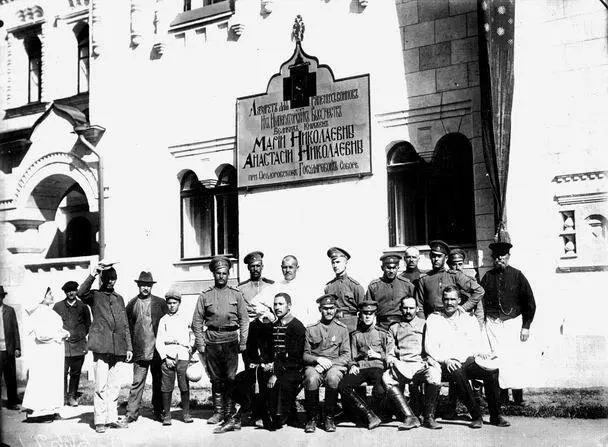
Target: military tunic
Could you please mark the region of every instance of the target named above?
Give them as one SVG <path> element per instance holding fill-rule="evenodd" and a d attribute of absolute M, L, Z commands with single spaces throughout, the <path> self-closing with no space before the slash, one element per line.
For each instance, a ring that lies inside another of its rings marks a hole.
<path fill-rule="evenodd" d="M 362 286 L 355 280 L 345 274 L 341 276 L 336 277 L 327 283 L 323 293 L 328 294 L 334 294 L 337 298 L 337 318 L 344 323 L 350 332 L 355 331 L 357 324 L 357 316 L 358 306 L 365 296 L 365 292 Z"/>
<path fill-rule="evenodd" d="M 432 313 L 443 309 L 442 293 L 444 288 L 449 285 L 455 286 L 461 291 L 466 292 L 469 296 L 469 300 L 462 304 L 463 309 L 469 312 L 475 308 L 481 299 L 484 293 L 484 289 L 472 278 L 459 271 L 431 270 L 424 276 L 419 279 L 415 293 L 418 310 L 417 317 L 424 318 Z"/>
<path fill-rule="evenodd" d="M 424 272 L 423 274 L 418 268 L 416 268 L 409 272 L 407 270 L 400 273 L 398 276 L 404 278 L 408 280 L 414 284 L 421 276 L 424 276 Z"/>
<path fill-rule="evenodd" d="M 386 329 L 394 322 L 401 321 L 402 317 L 400 309 L 400 302 L 403 297 L 410 296 L 414 297 L 414 285 L 408 280 L 398 276 L 392 281 L 388 281 L 383 277 L 373 281 L 369 284 L 366 295 L 366 299 L 378 302 L 377 317 L 379 325 Z"/>
<path fill-rule="evenodd" d="M 238 290 L 242 293 L 247 305 L 247 310 L 249 317 L 250 321 L 256 318 L 256 309 L 253 303 L 253 298 L 259 294 L 263 290 L 275 282 L 271 280 L 263 277 L 258 281 L 254 281 L 250 279 L 240 283 L 238 286 Z"/>

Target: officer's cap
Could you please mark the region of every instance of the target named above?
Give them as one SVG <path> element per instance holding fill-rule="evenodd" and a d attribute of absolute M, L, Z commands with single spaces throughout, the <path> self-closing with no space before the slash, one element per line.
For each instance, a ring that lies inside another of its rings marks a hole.
<path fill-rule="evenodd" d="M 335 305 L 337 301 L 337 299 L 336 295 L 332 294 L 325 294 L 317 299 L 316 302 L 320 305 L 318 306 L 329 305 Z"/>
<path fill-rule="evenodd" d="M 466 257 L 464 250 L 457 248 L 455 249 L 450 250 L 448 257 L 448 261 L 452 262 L 457 261 L 464 261 Z"/>
<path fill-rule="evenodd" d="M 445 242 L 441 240 L 434 240 L 429 243 L 430 248 L 431 252 L 447 255 L 449 254 L 449 245 Z"/>
<path fill-rule="evenodd" d="M 346 258 L 347 260 L 351 257 L 349 253 L 345 250 L 341 248 L 337 247 L 332 247 L 327 250 L 327 256 L 331 259 L 341 256 Z"/>
<path fill-rule="evenodd" d="M 264 256 L 263 252 L 259 251 L 253 251 L 245 256 L 244 258 L 244 262 L 247 266 L 248 265 L 254 262 L 262 260 Z"/>
<path fill-rule="evenodd" d="M 68 281 L 62 286 L 62 290 L 66 293 L 73 291 L 76 291 L 78 288 L 78 283 L 74 281 Z"/>
<path fill-rule="evenodd" d="M 377 311 L 378 306 L 377 302 L 369 300 L 368 301 L 364 301 L 360 303 L 358 307 L 360 312 L 367 311 Z"/>
<path fill-rule="evenodd" d="M 380 261 L 384 264 L 399 263 L 399 262 L 402 258 L 400 255 L 396 254 L 385 254 L 380 257 Z"/>
<path fill-rule="evenodd" d="M 209 265 L 209 269 L 213 272 L 220 268 L 225 268 L 230 269 L 231 267 L 231 261 L 227 258 L 223 256 L 217 256 L 212 259 L 212 260 Z"/>

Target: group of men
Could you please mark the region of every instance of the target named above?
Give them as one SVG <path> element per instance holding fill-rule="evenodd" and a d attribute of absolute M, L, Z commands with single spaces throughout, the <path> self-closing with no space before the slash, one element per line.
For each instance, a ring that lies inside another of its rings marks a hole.
<path fill-rule="evenodd" d="M 472 428 L 482 427 L 481 410 L 470 383 L 483 382 L 492 424 L 504 427 L 510 424 L 501 416 L 500 389 L 512 388 L 515 401 L 521 402 L 521 365 L 517 364 L 518 343 L 527 341 L 535 310 L 534 296 L 524 274 L 509 265 L 510 241 L 497 241 L 490 245 L 495 268 L 485 274 L 480 284 L 461 270 L 466 256 L 462 250 L 451 250 L 445 242 L 433 241 L 429 244 L 432 269 L 424 274 L 418 270 L 419 251 L 413 246 L 405 250 L 405 271 L 399 273 L 400 255 L 388 254 L 380 257 L 382 276 L 371 282 L 366 290 L 346 273 L 350 254 L 345 250 L 334 246 L 327 251 L 335 277 L 326 284 L 323 296 L 316 299 L 321 319 L 310 325 L 312 297 L 304 296 L 297 281 L 298 259 L 290 254 L 282 259 L 283 280 L 275 282 L 263 277 L 263 252 L 250 252 L 244 259 L 251 277 L 235 287 L 228 284 L 231 260 L 216 256 L 209 265 L 215 284 L 200 294 L 192 319 L 193 348 L 183 343 L 186 356 L 197 350 L 212 384 L 213 415 L 206 422 L 217 425 L 216 434 L 240 429 L 243 421 L 260 418 L 267 429 L 278 430 L 294 415 L 296 395 L 304 387 L 307 433 L 314 432 L 321 418 L 319 388 L 325 385 L 323 420 L 325 431 L 334 431 L 338 398 L 341 394 L 343 406 L 358 414 L 370 429 L 377 427 L 390 413 L 386 401 L 403 417 L 402 431 L 418 427 L 441 428 L 434 416 L 442 380 L 450 383 L 450 406 L 460 398 L 470 414 Z M 127 304 L 113 288 L 117 278 L 115 268 L 102 262 L 80 286 L 73 282 L 65 283 L 66 299 L 55 306 L 71 336 L 66 342 L 66 373 L 72 380 L 66 387 L 68 403 L 75 406 L 79 374 L 86 349 L 92 350 L 95 370 L 94 423 L 97 432 L 104 432 L 106 427 L 123 428 L 139 416 L 144 385 L 148 371 L 152 372 L 154 418 L 163 420 L 167 412 L 165 384 L 161 393 L 161 369 L 166 361 L 175 369 L 176 364 L 156 349 L 159 320 L 167 313 L 167 301 L 151 294 L 153 280 L 150 272 L 142 272 L 136 281 L 140 293 Z M 116 366 L 121 361 L 133 362 L 133 380 L 125 419 L 118 419 L 116 404 L 120 387 Z M 11 323 L 5 316 L 0 337 L 2 372 L 8 385 L 11 380 L 10 358 L 19 357 L 19 346 L 2 336 Z M 371 400 L 361 396 L 358 390 L 363 383 L 373 386 Z M 238 355 L 242 354 L 245 370 L 237 375 Z M 100 289 L 90 290 L 96 276 L 101 275 Z M 409 404 L 404 393 L 404 386 L 409 385 Z M 190 414 L 184 409 L 184 421 L 191 422 Z M 181 385 L 183 406 L 189 407 Z M 93 317 L 92 322 L 83 303 L 88 305 Z"/>

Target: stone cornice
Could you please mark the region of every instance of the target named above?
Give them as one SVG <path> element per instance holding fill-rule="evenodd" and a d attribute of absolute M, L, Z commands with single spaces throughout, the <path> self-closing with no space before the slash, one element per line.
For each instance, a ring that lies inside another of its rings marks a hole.
<path fill-rule="evenodd" d="M 234 150 L 236 146 L 236 136 L 230 136 L 211 140 L 189 143 L 177 145 L 169 146 L 169 152 L 176 158 L 180 158 L 193 156 L 215 152 L 221 151 Z"/>
<path fill-rule="evenodd" d="M 379 124 L 386 128 L 393 127 L 397 127 L 416 123 L 433 121 L 455 117 L 461 117 L 471 113 L 472 107 L 472 100 L 468 99 L 466 100 L 458 101 L 425 107 L 384 113 L 376 115 Z"/>
<path fill-rule="evenodd" d="M 592 172 L 573 173 L 558 175 L 553 178 L 553 182 L 558 183 L 578 182 L 589 181 L 593 181 L 606 179 L 608 171 L 590 171 Z"/>

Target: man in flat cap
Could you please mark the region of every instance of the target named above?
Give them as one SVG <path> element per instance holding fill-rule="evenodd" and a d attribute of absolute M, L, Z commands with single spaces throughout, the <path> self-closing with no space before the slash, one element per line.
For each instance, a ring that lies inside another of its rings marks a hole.
<path fill-rule="evenodd" d="M 249 279 L 240 283 L 238 287 L 246 301 L 250 322 L 257 317 L 255 307 L 252 302 L 255 296 L 275 282 L 262 276 L 264 266 L 263 261 L 264 254 L 260 251 L 254 251 L 244 256 L 244 262 L 247 266 L 250 275 Z"/>
<path fill-rule="evenodd" d="M 246 349 L 249 327 L 249 320 L 246 303 L 241 292 L 228 284 L 228 280 L 231 263 L 229 259 L 218 255 L 211 261 L 209 267 L 214 277 L 214 285 L 208 289 L 202 292 L 197 302 L 192 321 L 192 329 L 195 336 L 196 348 L 200 354 L 204 356 L 206 367 L 212 386 L 214 413 L 208 420 L 208 424 L 223 423 L 215 429 L 221 433 L 239 428 L 236 418 L 236 411 L 233 397 L 234 385 L 238 364 L 238 354 Z"/>
<path fill-rule="evenodd" d="M 485 316 L 485 325 L 492 350 L 498 356 L 499 364 L 499 378 L 503 401 L 508 399 L 508 389 L 512 388 L 513 398 L 516 404 L 520 404 L 524 401 L 522 388 L 526 385 L 531 359 L 530 347 L 528 341 L 530 334 L 530 327 L 535 316 L 536 306 L 533 293 L 528 281 L 522 272 L 509 265 L 511 244 L 509 234 L 504 229 L 498 235 L 495 241 L 489 245 L 494 263 L 494 268 L 486 273 L 480 282 L 486 291 L 483 301 Z"/>
<path fill-rule="evenodd" d="M 414 292 L 414 285 L 407 279 L 397 275 L 399 264 L 401 256 L 394 254 L 386 254 L 380 257 L 381 265 L 383 276 L 374 280 L 369 284 L 366 295 L 366 300 L 374 301 L 378 303 L 377 317 L 378 325 L 387 331 L 392 323 L 399 322 L 403 319 L 399 308 L 400 299 L 406 296 L 411 296 Z"/>
<path fill-rule="evenodd" d="M 382 423 L 380 419 L 354 389 L 364 383 L 373 386 L 372 396 L 373 407 L 380 405 L 385 393 L 382 381 L 382 375 L 386 366 L 386 359 L 388 340 L 388 332 L 383 328 L 376 326 L 376 315 L 378 304 L 374 301 L 362 301 L 359 305 L 359 324 L 357 330 L 351 333 L 350 339 L 352 359 L 349 363 L 348 373 L 343 378 L 340 385 L 341 394 L 344 401 L 349 403 L 367 422 L 367 429 L 375 428 Z"/>
<path fill-rule="evenodd" d="M 147 375 L 150 369 L 152 377 L 152 396 L 153 418 L 158 421 L 162 421 L 162 398 L 161 383 L 162 379 L 161 370 L 162 361 L 155 347 L 157 331 L 160 319 L 169 311 L 165 300 L 152 294 L 152 288 L 155 283 L 150 272 L 142 271 L 135 281 L 139 290 L 138 295 L 129 301 L 126 307 L 133 347 L 133 380 L 128 401 L 126 419 L 127 423 L 136 421 L 139 416 L 142 398 Z"/>
<path fill-rule="evenodd" d="M 324 294 L 334 294 L 337 298 L 337 307 L 336 318 L 347 326 L 349 332 L 353 332 L 357 326 L 357 317 L 358 305 L 364 300 L 365 292 L 362 286 L 355 280 L 346 273 L 348 261 L 351 256 L 347 251 L 338 247 L 332 247 L 326 252 L 331 261 L 331 266 L 335 274 L 334 278 L 325 285 Z"/>
<path fill-rule="evenodd" d="M 53 307 L 54 311 L 61 316 L 63 323 L 63 329 L 67 330 L 70 335 L 64 342 L 65 351 L 64 370 L 64 388 L 68 405 L 73 406 L 78 406 L 77 395 L 81 372 L 87 350 L 87 337 L 91 324 L 91 318 L 89 309 L 84 303 L 77 299 L 78 282 L 73 281 L 67 281 L 62 288 L 65 294 L 65 299 L 56 303 Z"/>
<path fill-rule="evenodd" d="M 459 306 L 461 311 L 472 312 L 479 302 L 484 292 L 483 288 L 472 278 L 469 277 L 460 271 L 454 270 L 446 271 L 445 266 L 447 257 L 449 253 L 449 248 L 448 244 L 440 240 L 436 240 L 429 243 L 430 249 L 430 258 L 432 265 L 432 269 L 427 272 L 426 276 L 420 278 L 416 287 L 415 295 L 418 305 L 418 317 L 425 318 L 432 313 L 443 308 L 442 295 L 443 288 L 449 285 L 455 285 L 458 289 L 467 293 L 469 297 L 468 301 Z"/>
<path fill-rule="evenodd" d="M 404 255 L 404 260 L 406 268 L 399 276 L 407 279 L 415 285 L 418 279 L 425 274 L 421 272 L 418 267 L 420 256 L 419 250 L 416 247 L 412 246 L 406 249 Z"/>
<path fill-rule="evenodd" d="M 88 341 L 88 349 L 92 352 L 95 366 L 94 423 L 96 432 L 101 433 L 105 432 L 106 426 L 113 428 L 124 428 L 128 425 L 118 419 L 117 403 L 121 385 L 118 364 L 125 361 L 129 362 L 132 358 L 132 345 L 129 326 L 123 298 L 114 289 L 117 278 L 116 270 L 108 263 L 101 261 L 79 287 L 77 294 L 82 301 L 90 307 L 92 318 Z M 96 290 L 90 290 L 97 275 L 100 275 L 100 288 Z"/>
<path fill-rule="evenodd" d="M 334 418 L 338 394 L 338 388 L 351 357 L 349 334 L 346 326 L 335 318 L 337 299 L 335 295 L 326 294 L 316 300 L 321 314 L 321 319 L 317 323 L 307 327 L 306 331 L 303 360 L 306 366 L 304 373 L 305 403 L 307 418 L 305 433 L 315 432 L 319 409 L 319 387 L 325 382 L 325 416 L 324 425 L 326 431 L 333 433 L 336 429 Z"/>
<path fill-rule="evenodd" d="M 0 381 L 3 375 L 7 390 L 7 408 L 11 410 L 19 410 L 17 395 L 16 364 L 15 359 L 21 357 L 21 352 L 20 337 L 16 315 L 14 309 L 10 306 L 4 304 L 4 300 L 7 294 L 3 286 L 0 285 Z"/>
<path fill-rule="evenodd" d="M 441 385 L 441 371 L 437 364 L 428 362 L 423 351 L 423 340 L 426 321 L 416 316 L 417 304 L 415 298 L 407 295 L 400 300 L 400 309 L 403 315 L 403 321 L 393 324 L 389 329 L 387 352 L 388 369 L 384 372 L 383 381 L 387 389 L 387 393 L 395 405 L 405 417 L 404 422 L 399 426 L 399 430 L 409 430 L 420 426 L 420 421 L 416 415 L 423 413 L 423 424 L 426 428 L 435 429 L 442 428 L 435 422 L 435 408 Z M 419 401 L 422 395 L 419 390 L 420 386 L 425 386 L 424 395 L 424 408 L 420 408 L 422 402 L 418 402 L 414 413 L 410 407 L 401 391 L 401 385 L 410 384 L 411 395 L 414 401 Z"/>

